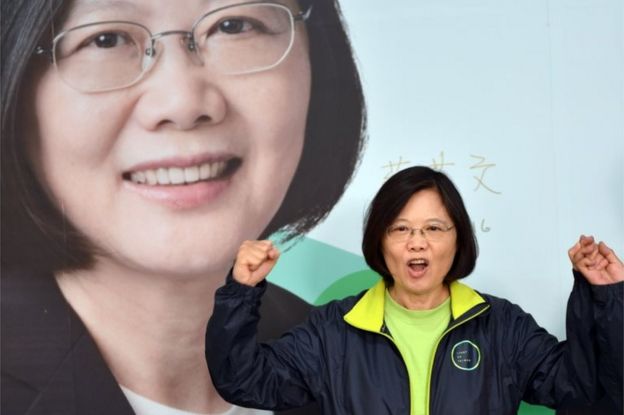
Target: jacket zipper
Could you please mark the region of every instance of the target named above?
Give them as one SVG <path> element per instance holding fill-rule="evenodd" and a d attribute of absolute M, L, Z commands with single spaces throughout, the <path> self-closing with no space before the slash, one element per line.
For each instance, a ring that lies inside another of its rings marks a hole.
<path fill-rule="evenodd" d="M 426 400 L 426 415 L 430 415 L 431 384 L 431 379 L 433 375 L 433 367 L 437 352 L 438 347 L 441 341 L 448 333 L 452 331 L 456 328 L 477 317 L 483 313 L 490 308 L 490 305 L 488 304 L 481 310 L 472 316 L 461 322 L 451 327 L 446 329 L 439 338 L 436 343 L 434 347 L 434 351 L 433 358 L 431 361 L 429 369 L 429 374 L 427 382 Z"/>
<path fill-rule="evenodd" d="M 405 362 L 405 358 L 403 354 L 391 335 L 390 335 L 382 330 L 385 326 L 385 321 L 381 330 L 379 331 L 371 331 L 374 333 L 381 335 L 385 337 L 390 341 L 397 351 L 399 355 L 404 366 L 405 371 L 407 375 L 408 381 L 409 408 L 409 414 L 413 413 L 412 412 L 412 406 L 413 398 L 411 395 L 411 382 L 410 375 Z"/>

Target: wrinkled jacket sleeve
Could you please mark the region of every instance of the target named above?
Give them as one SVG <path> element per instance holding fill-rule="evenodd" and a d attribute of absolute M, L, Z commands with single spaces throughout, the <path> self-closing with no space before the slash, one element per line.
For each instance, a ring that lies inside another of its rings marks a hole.
<path fill-rule="evenodd" d="M 269 343 L 258 343 L 256 337 L 259 315 L 258 310 L 261 298 L 266 286 L 264 281 L 254 288 L 237 283 L 230 275 L 225 285 L 216 291 L 214 309 L 207 327 L 206 338 L 206 357 L 213 383 L 223 398 L 230 402 L 241 406 L 274 410 L 283 410 L 302 406 L 314 401 L 313 392 L 316 380 L 319 376 L 319 364 L 320 342 L 314 326 L 309 321 L 294 328 L 278 339 Z"/>
<path fill-rule="evenodd" d="M 623 362 L 623 305 L 624 283 L 596 286 L 590 285 L 580 273 L 575 272 L 575 280 L 573 289 L 568 301 L 566 323 L 567 341 L 559 342 L 538 326 L 530 315 L 526 314 L 514 324 L 515 338 L 514 364 L 518 378 L 517 383 L 522 386 L 524 400 L 530 403 L 545 405 L 554 408 L 571 408 L 590 405 L 597 400 L 606 397 L 613 401 L 615 413 L 622 414 Z"/>

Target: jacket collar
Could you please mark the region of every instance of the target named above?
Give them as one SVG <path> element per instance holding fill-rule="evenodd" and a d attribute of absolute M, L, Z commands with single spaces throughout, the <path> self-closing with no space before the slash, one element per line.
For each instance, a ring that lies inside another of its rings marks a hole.
<path fill-rule="evenodd" d="M 2 376 L 14 380 L 9 384 L 3 384 L 3 393 L 7 393 L 7 406 L 20 406 L 19 413 L 30 414 L 48 413 L 104 415 L 108 414 L 129 415 L 134 413 L 101 355 L 93 339 L 82 322 L 63 297 L 52 275 L 47 273 L 20 272 L 2 276 L 2 355 Z"/>
<path fill-rule="evenodd" d="M 364 293 L 364 294 L 343 318 L 349 324 L 357 328 L 368 331 L 376 332 L 380 332 L 384 322 L 384 306 L 386 285 L 382 278 L 376 284 Z M 482 304 L 486 304 L 485 299 L 469 286 L 457 281 L 450 283 L 451 312 L 453 322 L 460 319 L 476 307 Z"/>

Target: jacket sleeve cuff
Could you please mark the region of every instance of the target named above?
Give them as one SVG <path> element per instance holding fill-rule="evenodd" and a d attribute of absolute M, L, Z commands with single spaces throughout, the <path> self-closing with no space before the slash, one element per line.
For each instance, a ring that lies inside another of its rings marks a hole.
<path fill-rule="evenodd" d="M 235 280 L 233 276 L 232 269 L 230 269 L 226 278 L 225 285 L 219 289 L 219 295 L 227 298 L 232 297 L 243 297 L 246 299 L 260 299 L 266 290 L 267 284 L 266 280 L 263 280 L 255 286 L 251 286 L 244 284 L 242 284 Z"/>
<path fill-rule="evenodd" d="M 591 292 L 592 299 L 599 305 L 604 305 L 614 300 L 620 299 L 624 297 L 624 282 L 620 282 L 603 285 L 593 285 L 588 282 L 581 272 L 573 270 L 574 276 L 577 283 L 583 286 L 588 287 Z"/>

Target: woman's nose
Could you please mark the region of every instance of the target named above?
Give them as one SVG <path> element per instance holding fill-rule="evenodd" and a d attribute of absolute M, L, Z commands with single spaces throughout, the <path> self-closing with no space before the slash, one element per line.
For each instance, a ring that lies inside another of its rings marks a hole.
<path fill-rule="evenodd" d="M 173 36 L 159 40 L 155 65 L 138 86 L 141 90 L 141 95 L 137 103 L 136 113 L 145 128 L 150 129 L 169 127 L 181 130 L 191 129 L 200 124 L 218 124 L 225 118 L 227 111 L 227 101 L 221 86 L 218 82 L 219 76 L 205 66 L 196 54 Z"/>
<path fill-rule="evenodd" d="M 428 242 L 423 233 L 420 229 L 413 229 L 407 241 L 408 250 L 422 250 L 427 246 Z"/>

